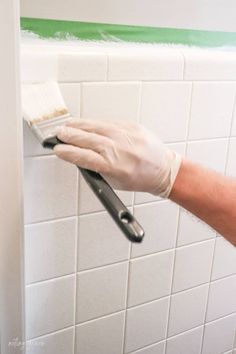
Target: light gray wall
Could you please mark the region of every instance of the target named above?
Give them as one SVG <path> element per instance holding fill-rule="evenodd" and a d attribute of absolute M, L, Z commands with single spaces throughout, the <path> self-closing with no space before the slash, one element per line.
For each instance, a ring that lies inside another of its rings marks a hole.
<path fill-rule="evenodd" d="M 236 0 L 144 0 L 83 0 L 40 0 L 21 0 L 21 15 L 29 17 L 49 18 L 58 19 L 67 19 L 90 22 L 114 23 L 119 24 L 145 25 L 159 27 L 166 27 L 230 31 L 236 31 Z"/>
<path fill-rule="evenodd" d="M 23 225 L 22 180 L 21 169 L 22 161 L 21 140 L 22 140 L 20 108 L 19 71 L 19 7 L 18 0 L 0 0 L 0 21 L 1 25 L 0 38 L 1 53 L 0 58 L 0 122 L 1 126 L 0 133 L 0 322 L 1 344 L 0 353 L 5 354 L 15 354 L 22 353 L 20 344 L 23 340 L 22 303 L 22 265 L 23 261 L 22 248 L 22 241 Z"/>

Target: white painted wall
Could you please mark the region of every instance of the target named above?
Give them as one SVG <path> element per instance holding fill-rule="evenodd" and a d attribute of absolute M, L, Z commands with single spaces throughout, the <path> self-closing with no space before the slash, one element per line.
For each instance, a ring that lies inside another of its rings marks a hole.
<path fill-rule="evenodd" d="M 20 116 L 19 93 L 19 40 L 18 36 L 19 32 L 19 8 L 18 0 L 1 0 L 0 5 L 0 44 L 1 48 L 0 61 L 0 122 L 1 126 L 0 131 L 0 319 L 1 347 L 0 352 L 3 354 L 13 354 L 22 353 L 20 346 L 16 347 L 8 344 L 16 339 L 16 343 L 20 344 L 23 339 L 22 316 L 22 266 L 23 256 L 21 251 L 22 247 L 22 216 L 23 212 L 22 203 L 22 196 L 21 155 L 22 125 Z"/>
<path fill-rule="evenodd" d="M 235 0 L 229 0 L 225 1 L 219 0 L 147 0 L 87 0 L 40 0 L 21 0 L 21 16 L 58 19 L 67 19 L 90 22 L 96 22 L 120 24 L 145 25 L 149 26 L 212 30 L 229 31 L 236 31 L 236 4 Z"/>

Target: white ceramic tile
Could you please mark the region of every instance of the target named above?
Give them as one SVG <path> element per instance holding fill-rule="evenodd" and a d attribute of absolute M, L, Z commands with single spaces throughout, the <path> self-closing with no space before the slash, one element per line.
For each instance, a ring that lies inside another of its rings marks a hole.
<path fill-rule="evenodd" d="M 235 296 L 236 292 L 236 275 L 219 280 L 215 281 L 210 285 L 209 299 L 207 313 L 207 321 L 211 321 L 223 316 L 230 314 L 236 311 L 236 300 Z"/>
<path fill-rule="evenodd" d="M 106 80 L 107 72 L 107 56 L 102 53 L 88 53 L 84 52 L 76 53 L 60 54 L 58 60 L 58 76 L 60 82 L 69 82 L 92 81 L 97 81 Z"/>
<path fill-rule="evenodd" d="M 147 345 L 152 344 L 156 342 L 164 339 L 166 334 L 167 320 L 169 304 L 169 298 L 165 298 L 153 302 L 130 309 L 127 312 L 126 334 L 125 343 L 125 353 L 139 349 Z"/>
<path fill-rule="evenodd" d="M 77 300 L 77 323 L 79 323 L 102 316 L 125 309 L 128 271 L 128 262 L 120 264 L 114 265 L 95 270 L 83 272 L 78 275 Z"/>
<path fill-rule="evenodd" d="M 26 283 L 29 283 L 39 281 L 72 273 L 75 271 L 75 254 L 76 232 L 76 218 L 69 219 L 30 225 L 25 227 L 25 277 Z"/>
<path fill-rule="evenodd" d="M 236 331 L 236 314 L 226 317 L 216 321 L 206 324 L 205 329 L 204 337 L 202 354 L 221 354 L 224 352 L 233 348 L 234 338 Z"/>
<path fill-rule="evenodd" d="M 53 156 L 42 157 L 26 158 L 24 167 L 25 177 L 24 195 L 25 203 L 25 222 L 29 223 L 63 217 L 76 215 L 77 195 L 77 182 L 78 176 L 76 167 Z"/>
<path fill-rule="evenodd" d="M 81 176 L 80 180 L 79 193 L 79 214 L 85 214 L 104 210 L 103 206 L 86 182 L 82 176 Z M 133 197 L 133 192 L 121 191 L 116 191 L 117 194 L 122 201 L 126 206 L 130 206 L 132 205 Z"/>
<path fill-rule="evenodd" d="M 86 83 L 82 85 L 81 118 L 97 119 L 118 120 L 122 120 L 137 121 L 139 112 L 140 94 L 141 85 L 138 83 L 124 82 L 126 83 Z"/>
<path fill-rule="evenodd" d="M 189 112 L 191 91 L 191 83 L 165 82 L 161 82 L 159 83 L 144 83 L 142 91 L 141 116 L 141 123 L 149 129 L 156 133 L 159 138 L 166 142 L 174 142 L 186 140 L 187 128 L 187 124 L 189 116 Z"/>
<path fill-rule="evenodd" d="M 222 237 L 223 238 L 219 237 L 216 241 L 216 246 L 213 265 L 212 278 L 213 280 L 227 276 L 232 274 L 236 274 L 236 249 L 232 244 Z"/>
<path fill-rule="evenodd" d="M 21 57 L 21 80 L 23 83 L 34 82 L 57 81 L 58 77 L 58 58 L 56 54 L 43 52 L 39 53 L 38 51 L 35 52 L 27 50 L 22 52 Z"/>
<path fill-rule="evenodd" d="M 158 343 L 144 348 L 136 351 L 134 352 L 131 353 L 133 354 L 165 354 L 165 342 L 163 341 Z"/>
<path fill-rule="evenodd" d="M 198 327 L 198 328 L 185 332 L 179 335 L 173 337 L 167 340 L 167 347 L 166 354 L 200 354 L 201 350 L 202 337 L 203 331 L 203 327 Z"/>
<path fill-rule="evenodd" d="M 120 313 L 109 316 L 77 326 L 76 329 L 76 349 L 75 354 L 122 354 L 123 337 L 124 327 L 124 313 Z"/>
<path fill-rule="evenodd" d="M 204 285 L 182 292 L 178 293 L 172 296 L 171 300 L 169 322 L 168 336 L 175 335 L 203 324 L 205 315 L 208 290 L 208 285 Z"/>
<path fill-rule="evenodd" d="M 176 238 L 178 217 L 178 207 L 174 204 L 168 201 L 163 201 L 139 206 L 135 206 L 134 214 L 140 223 L 143 227 L 145 232 L 145 238 L 141 244 L 132 244 L 132 257 L 136 257 L 160 251 L 169 249 L 174 247 Z"/>
<path fill-rule="evenodd" d="M 236 56 L 235 52 L 230 51 L 230 52 L 220 50 L 198 49 L 182 49 L 185 59 L 185 72 L 184 79 L 187 80 L 236 80 Z"/>
<path fill-rule="evenodd" d="M 112 219 L 106 212 L 95 214 L 81 216 L 79 220 L 78 254 L 78 270 L 83 270 L 91 268 L 109 264 L 128 259 L 129 253 L 130 243 L 117 226 Z"/>
<path fill-rule="evenodd" d="M 108 74 L 108 80 L 178 80 L 182 80 L 183 76 L 183 57 L 179 51 L 175 50 L 162 49 L 154 50 L 145 48 L 147 49 L 133 50 L 129 50 L 117 52 L 112 51 L 108 52 L 109 63 L 108 66 L 109 69 Z"/>
<path fill-rule="evenodd" d="M 79 117 L 80 115 L 80 84 L 75 83 L 71 83 L 69 84 L 60 84 L 60 89 L 66 104 L 69 110 L 70 114 L 74 117 Z"/>
<path fill-rule="evenodd" d="M 211 140 L 192 142 L 188 143 L 187 152 L 187 158 L 188 158 L 197 163 L 199 163 L 207 167 L 215 170 L 219 172 L 224 173 L 226 161 L 227 151 L 227 139 L 221 139 L 217 140 Z"/>
<path fill-rule="evenodd" d="M 157 201 L 162 199 L 149 193 L 140 192 L 136 192 L 135 194 L 135 198 L 134 200 L 135 204 L 139 204 L 149 202 Z M 171 144 L 167 144 L 166 143 L 167 147 L 183 156 L 185 155 L 185 150 L 186 144 L 184 143 L 173 143 Z"/>
<path fill-rule="evenodd" d="M 178 233 L 178 246 L 181 246 L 187 244 L 214 238 L 216 234 L 214 230 L 209 226 L 205 223 L 196 217 L 192 214 L 183 209 L 180 210 L 180 215 Z"/>
<path fill-rule="evenodd" d="M 235 83 L 225 82 L 199 82 L 193 84 L 191 112 L 189 131 L 189 139 L 201 139 L 205 138 L 228 137 L 230 133 L 234 100 L 235 90 L 236 88 Z"/>
<path fill-rule="evenodd" d="M 74 339 L 73 328 L 72 328 L 56 332 L 49 335 L 43 336 L 26 342 L 26 354 L 55 354 L 53 353 L 60 354 L 73 354 Z"/>
<path fill-rule="evenodd" d="M 229 152 L 227 168 L 227 175 L 230 176 L 236 177 L 236 138 L 231 138 L 230 141 Z"/>
<path fill-rule="evenodd" d="M 210 240 L 195 244 L 182 247 L 177 249 L 176 251 L 175 266 L 173 280 L 173 292 L 181 291 L 204 283 L 209 282 L 211 273 L 211 267 L 213 258 L 214 244 L 214 240 Z"/>
<path fill-rule="evenodd" d="M 74 314 L 75 308 L 74 304 L 75 290 L 75 276 L 69 276 L 67 277 L 53 280 L 28 286 L 26 289 L 26 298 L 25 302 L 26 308 L 26 337 L 29 339 L 49 333 L 73 325 Z"/>
<path fill-rule="evenodd" d="M 129 289 L 128 306 L 132 306 L 140 304 L 149 301 L 154 300 L 159 298 L 170 294 L 171 289 L 171 285 L 173 265 L 174 255 L 174 251 L 166 251 L 153 255 L 144 257 L 131 261 L 130 268 L 129 285 Z"/>

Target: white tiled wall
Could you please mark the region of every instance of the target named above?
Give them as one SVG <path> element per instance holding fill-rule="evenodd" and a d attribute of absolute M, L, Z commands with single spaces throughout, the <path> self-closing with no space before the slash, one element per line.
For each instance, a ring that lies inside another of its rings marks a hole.
<path fill-rule="evenodd" d="M 188 213 L 172 203 L 144 193 L 119 192 L 118 194 L 144 227 L 146 235 L 142 244 L 130 244 L 111 219 L 85 183 L 75 167 L 59 160 L 49 151 L 43 150 L 25 125 L 24 130 L 25 175 L 25 250 L 27 354 L 213 354 L 232 353 L 236 345 L 236 249 L 222 237 L 216 237 L 216 232 Z M 236 177 L 236 112 L 235 108 L 236 78 L 236 53 L 211 50 L 159 48 L 152 47 L 128 49 L 110 48 L 89 49 L 72 47 L 24 45 L 22 49 L 22 81 L 27 82 L 58 80 L 64 97 L 71 112 L 75 117 L 138 121 L 155 132 L 173 149 L 193 160 L 219 171 Z"/>

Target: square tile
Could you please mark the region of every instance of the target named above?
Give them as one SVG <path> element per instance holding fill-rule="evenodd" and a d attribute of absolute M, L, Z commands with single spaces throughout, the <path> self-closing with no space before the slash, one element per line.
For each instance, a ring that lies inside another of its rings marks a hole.
<path fill-rule="evenodd" d="M 83 270 L 96 267 L 110 264 L 128 259 L 129 255 L 130 243 L 117 226 L 112 219 L 106 212 L 96 214 L 80 216 L 79 221 L 78 253 L 78 270 Z"/>
<path fill-rule="evenodd" d="M 236 290 L 236 275 L 219 280 L 214 281 L 210 286 L 208 306 L 207 313 L 207 321 L 211 321 L 223 316 L 230 314 L 236 311 L 236 302 L 235 298 Z"/>
<path fill-rule="evenodd" d="M 214 245 L 214 240 L 210 240 L 195 244 L 182 247 L 176 250 L 175 265 L 173 280 L 173 292 L 177 292 L 199 285 L 209 282 L 211 274 L 211 267 L 213 259 Z"/>
<path fill-rule="evenodd" d="M 228 161 L 227 168 L 227 172 L 226 172 L 228 176 L 236 177 L 236 138 L 231 138 L 230 141 L 229 150 Z"/>
<path fill-rule="evenodd" d="M 178 293 L 172 296 L 171 300 L 169 322 L 168 336 L 172 336 L 193 328 L 202 325 L 204 322 L 206 307 L 208 291 L 208 285 L 203 285 L 189 290 Z M 187 316 L 184 314 L 188 314 Z"/>
<path fill-rule="evenodd" d="M 191 114 L 189 130 L 189 139 L 201 139 L 205 138 L 228 137 L 230 133 L 232 116 L 236 86 L 235 83 L 225 82 L 196 82 L 193 86 L 191 109 Z"/>
<path fill-rule="evenodd" d="M 216 233 L 212 228 L 202 221 L 189 212 L 181 208 L 180 213 L 179 225 L 178 232 L 178 240 L 177 242 L 178 246 L 186 245 L 187 244 L 201 241 L 213 238 L 216 236 Z"/>
<path fill-rule="evenodd" d="M 232 244 L 222 237 L 223 238 L 219 237 L 216 241 L 216 245 L 214 258 L 212 274 L 212 278 L 213 280 L 227 276 L 232 274 L 236 274 L 236 249 Z"/>
<path fill-rule="evenodd" d="M 236 314 L 229 316 L 213 322 L 206 324 L 205 329 L 204 337 L 202 354 L 221 354 L 224 352 L 233 348 L 234 338 L 236 331 Z"/>
<path fill-rule="evenodd" d="M 25 227 L 25 277 L 26 283 L 36 282 L 68 274 L 75 272 L 75 259 L 76 229 L 76 219 L 74 218 L 62 220 L 30 225 Z"/>
<path fill-rule="evenodd" d="M 40 82 L 49 81 L 57 81 L 58 77 L 58 57 L 56 53 L 40 52 L 34 49 L 30 50 L 26 50 L 22 51 L 21 56 L 21 81 L 24 83 Z"/>
<path fill-rule="evenodd" d="M 189 142 L 187 148 L 187 158 L 191 159 L 194 162 L 199 163 L 208 168 L 213 169 L 224 174 L 225 170 L 226 161 L 227 153 L 227 143 L 228 143 L 227 139 L 221 139 L 217 140 L 210 140 L 193 142 Z"/>
<path fill-rule="evenodd" d="M 188 331 L 168 339 L 167 342 L 167 347 L 166 354 L 200 354 L 201 352 L 201 347 L 203 331 L 203 327 L 198 327 L 198 328 Z"/>
<path fill-rule="evenodd" d="M 138 349 L 150 344 L 160 341 L 164 339 L 166 334 L 167 322 L 169 303 L 169 298 L 166 298 L 130 309 L 127 312 L 126 334 L 125 343 L 125 354 Z"/>
<path fill-rule="evenodd" d="M 72 354 L 74 353 L 73 349 L 74 345 L 74 333 L 73 328 L 70 328 L 65 330 L 53 333 L 49 335 L 44 336 L 26 342 L 26 354 L 50 354 L 54 353 L 59 354 Z"/>
<path fill-rule="evenodd" d="M 108 75 L 108 80 L 118 80 L 122 81 L 133 80 L 182 80 L 183 76 L 183 69 L 184 63 L 182 54 L 179 51 L 171 49 L 171 50 L 162 48 L 154 49 L 146 48 L 145 50 L 141 49 L 135 49 L 131 48 L 121 52 L 111 51 L 108 52 L 108 58 L 109 62 L 108 67 L 109 68 Z"/>
<path fill-rule="evenodd" d="M 96 52 L 87 52 L 83 51 L 83 52 L 76 53 L 60 54 L 58 60 L 58 76 L 60 82 L 70 82 L 93 81 L 100 81 L 106 80 L 107 74 L 107 57 L 105 54 Z"/>
<path fill-rule="evenodd" d="M 80 181 L 79 192 L 79 213 L 80 215 L 94 212 L 102 211 L 105 209 L 102 204 L 88 185 L 87 183 L 81 175 Z M 123 191 L 115 191 L 118 196 L 121 200 L 126 206 L 131 206 L 133 201 L 133 192 Z"/>
<path fill-rule="evenodd" d="M 141 123 L 146 127 L 156 133 L 159 138 L 166 142 L 174 142 L 186 140 L 187 129 L 187 125 L 189 117 L 191 90 L 191 83 L 165 82 L 161 82 L 159 83 L 144 83 L 142 91 L 141 113 Z"/>
<path fill-rule="evenodd" d="M 134 201 L 136 205 L 148 202 L 152 202 L 154 201 L 161 200 L 161 198 L 157 196 L 155 196 L 149 193 L 139 192 L 135 192 L 135 197 Z M 186 144 L 184 143 L 174 143 L 170 144 L 166 144 L 167 146 L 167 147 L 181 155 L 181 156 L 185 156 L 185 152 Z"/>
<path fill-rule="evenodd" d="M 159 298 L 170 294 L 171 288 L 171 284 L 173 267 L 174 255 L 174 251 L 166 251 L 153 255 L 139 258 L 131 261 L 130 268 L 128 300 L 128 306 L 134 306 L 149 301 L 154 300 Z"/>
<path fill-rule="evenodd" d="M 78 275 L 77 292 L 77 315 L 76 313 L 77 323 L 79 323 L 102 316 L 125 309 L 128 273 L 128 262 L 98 269 L 83 272 Z"/>
<path fill-rule="evenodd" d="M 76 349 L 75 353 L 78 354 L 122 354 L 123 339 L 124 327 L 124 313 L 119 313 L 99 319 L 98 320 L 90 321 L 84 324 L 76 326 Z"/>
<path fill-rule="evenodd" d="M 163 341 L 158 343 L 144 348 L 136 351 L 134 352 L 131 353 L 133 354 L 165 354 L 165 342 Z"/>
<path fill-rule="evenodd" d="M 185 59 L 185 72 L 184 79 L 187 80 L 236 80 L 236 57 L 235 52 L 231 52 L 220 50 L 215 49 L 213 50 L 196 48 L 185 49 L 185 47 L 182 51 L 184 55 Z"/>
<path fill-rule="evenodd" d="M 118 120 L 124 120 L 137 121 L 139 112 L 140 94 L 141 87 L 140 83 L 124 82 L 126 83 L 86 83 L 82 85 L 82 95 L 81 118 L 97 119 Z"/>
<path fill-rule="evenodd" d="M 178 215 L 178 207 L 174 204 L 168 201 L 163 201 L 155 203 L 137 206 L 136 206 L 134 210 L 134 214 L 137 219 L 143 227 L 145 231 L 145 238 L 141 244 L 132 244 L 132 257 L 136 257 L 157 252 L 175 247 L 177 229 Z"/>
<path fill-rule="evenodd" d="M 80 117 L 80 84 L 74 83 L 60 84 L 60 89 L 66 104 L 68 108 L 71 115 L 78 118 Z"/>
<path fill-rule="evenodd" d="M 25 219 L 25 223 L 30 223 L 57 218 L 77 215 L 77 182 L 78 176 L 76 167 L 59 159 L 54 156 L 46 156 L 44 157 L 26 158 L 24 166 L 25 177 L 24 179 Z"/>
<path fill-rule="evenodd" d="M 71 326 L 73 325 L 75 308 L 74 300 L 75 296 L 75 276 L 70 276 L 59 279 L 56 279 L 41 283 L 31 285 L 26 288 L 26 294 L 25 303 L 26 307 L 25 311 L 26 315 L 26 338 L 29 339 Z"/>

